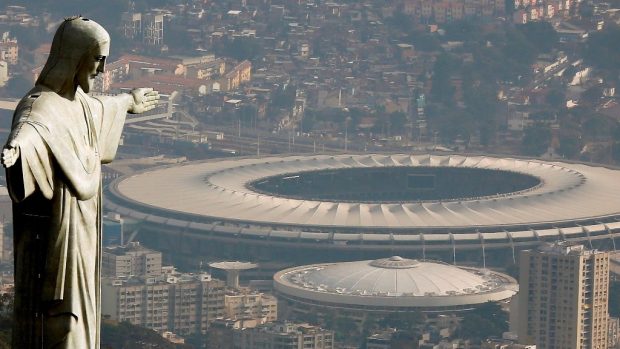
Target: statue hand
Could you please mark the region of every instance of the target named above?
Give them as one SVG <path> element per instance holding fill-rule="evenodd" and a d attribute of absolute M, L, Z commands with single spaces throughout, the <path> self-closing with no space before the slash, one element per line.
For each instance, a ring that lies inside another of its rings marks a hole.
<path fill-rule="evenodd" d="M 19 144 L 14 140 L 7 144 L 4 148 L 0 157 L 0 161 L 5 168 L 8 168 L 14 165 L 17 161 L 20 155 Z"/>
<path fill-rule="evenodd" d="M 134 99 L 128 109 L 128 112 L 134 114 L 138 114 L 152 109 L 156 107 L 158 103 L 159 99 L 159 94 L 151 88 L 136 88 L 131 91 L 131 95 Z"/>

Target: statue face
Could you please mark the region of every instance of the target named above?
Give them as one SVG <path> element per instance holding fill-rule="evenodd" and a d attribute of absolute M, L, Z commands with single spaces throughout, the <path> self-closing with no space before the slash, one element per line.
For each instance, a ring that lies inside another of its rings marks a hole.
<path fill-rule="evenodd" d="M 104 72 L 105 61 L 109 53 L 109 44 L 105 43 L 99 46 L 98 46 L 83 57 L 77 73 L 77 83 L 85 93 L 89 93 L 93 86 L 95 77 L 101 72 Z"/>

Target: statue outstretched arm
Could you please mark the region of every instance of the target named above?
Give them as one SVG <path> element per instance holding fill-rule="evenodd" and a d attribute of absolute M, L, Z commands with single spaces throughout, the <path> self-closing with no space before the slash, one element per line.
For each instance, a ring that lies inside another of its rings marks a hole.
<path fill-rule="evenodd" d="M 102 163 L 107 163 L 113 160 L 120 140 L 127 113 L 142 113 L 156 107 L 159 100 L 159 93 L 151 88 L 136 88 L 129 93 L 113 96 L 96 96 L 95 99 L 99 100 L 101 108 L 95 113 L 102 116 L 98 119 L 99 133 L 99 147 Z"/>
<path fill-rule="evenodd" d="M 136 114 L 142 113 L 152 109 L 156 107 L 158 103 L 159 99 L 159 94 L 151 88 L 135 88 L 128 94 L 129 98 L 129 104 L 127 110 L 129 113 Z"/>

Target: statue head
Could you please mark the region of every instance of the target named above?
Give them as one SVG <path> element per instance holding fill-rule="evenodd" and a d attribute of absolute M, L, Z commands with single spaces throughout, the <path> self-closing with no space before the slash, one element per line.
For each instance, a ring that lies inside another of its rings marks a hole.
<path fill-rule="evenodd" d="M 37 85 L 41 84 L 63 95 L 68 94 L 72 96 L 79 85 L 86 94 L 91 90 L 96 75 L 104 70 L 105 60 L 109 53 L 110 37 L 106 30 L 94 21 L 80 16 L 76 16 L 64 20 L 57 30 L 53 40 L 49 57 L 37 81 Z"/>

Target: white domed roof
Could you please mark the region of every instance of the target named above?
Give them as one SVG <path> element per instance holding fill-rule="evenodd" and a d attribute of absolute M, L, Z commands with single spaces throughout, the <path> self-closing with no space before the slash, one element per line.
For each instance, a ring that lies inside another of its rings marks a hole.
<path fill-rule="evenodd" d="M 395 256 L 394 257 L 376 260 L 312 265 L 288 269 L 277 273 L 275 277 L 276 289 L 281 292 L 292 296 L 326 302 L 359 305 L 428 307 L 476 304 L 492 300 L 501 300 L 511 297 L 516 291 L 516 281 L 508 276 L 483 269 L 459 267 L 439 262 L 413 260 Z"/>
<path fill-rule="evenodd" d="M 416 260 L 404 259 L 400 257 L 394 257 L 387 259 L 336 264 L 308 271 L 303 277 L 306 282 L 316 285 L 323 285 L 327 288 L 344 290 L 348 293 L 357 292 L 364 294 L 409 294 L 415 296 L 433 295 L 466 294 L 470 290 L 492 289 L 497 287 L 496 283 L 490 278 L 486 278 L 480 273 L 476 273 L 450 265 L 434 262 L 420 262 Z"/>

